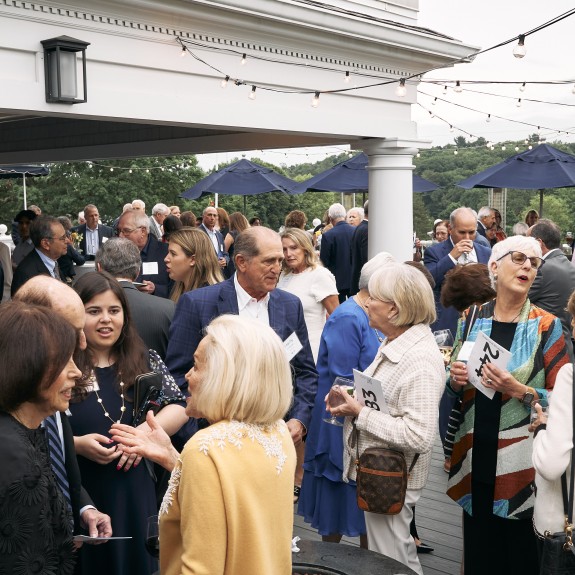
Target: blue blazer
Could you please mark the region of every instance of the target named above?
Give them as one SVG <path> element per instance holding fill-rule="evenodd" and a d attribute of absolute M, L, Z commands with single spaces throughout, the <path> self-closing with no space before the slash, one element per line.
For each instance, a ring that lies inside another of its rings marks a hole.
<path fill-rule="evenodd" d="M 217 230 L 214 230 L 217 240 L 219 248 L 216 253 L 217 258 L 224 258 L 226 261 L 226 266 L 229 265 L 229 255 L 225 248 L 224 242 L 224 238 L 221 232 Z M 210 239 L 211 244 L 211 238 L 207 229 L 202 223 L 199 227 L 200 230 L 207 234 Z"/>
<path fill-rule="evenodd" d="M 322 234 L 321 241 L 320 258 L 324 266 L 332 272 L 336 279 L 336 284 L 338 291 L 350 290 L 351 278 L 351 263 L 350 259 L 351 243 L 355 228 L 344 221 L 340 221 L 330 230 Z"/>
<path fill-rule="evenodd" d="M 165 363 L 181 389 L 187 392 L 187 383 L 184 376 L 193 366 L 193 355 L 204 334 L 203 330 L 214 318 L 224 314 L 238 315 L 237 297 L 233 277 L 221 283 L 187 292 L 180 297 L 170 328 L 168 346 Z M 310 423 L 312 410 L 316 394 L 318 377 L 311 350 L 301 302 L 297 297 L 279 289 L 274 289 L 270 294 L 268 309 L 270 326 L 284 342 L 294 331 L 304 348 L 291 360 L 294 395 L 294 400 L 287 419 L 294 418 L 302 422 L 307 429 Z"/>
<path fill-rule="evenodd" d="M 161 297 L 168 298 L 174 283 L 169 277 L 164 260 L 168 253 L 168 244 L 160 242 L 151 234 L 149 234 L 147 243 L 140 252 L 142 263 L 151 262 L 157 262 L 158 274 L 142 274 L 143 267 L 135 281 L 140 282 L 147 279 L 155 284 L 155 290 L 154 295 Z"/>
<path fill-rule="evenodd" d="M 444 308 L 440 302 L 440 295 L 445 275 L 449 270 L 453 269 L 456 265 L 449 256 L 450 251 L 454 248 L 450 238 L 445 241 L 431 246 L 425 250 L 424 259 L 424 264 L 435 280 L 434 294 L 437 316 L 436 322 L 431 326 L 432 330 L 450 329 L 454 338 L 456 333 L 457 323 L 460 315 L 454 307 Z M 492 250 L 474 241 L 474 247 L 477 257 L 479 263 L 487 264 Z"/>
<path fill-rule="evenodd" d="M 359 290 L 359 281 L 362 267 L 368 260 L 368 220 L 364 220 L 355 228 L 351 243 L 351 276 L 350 295 L 355 295 Z"/>

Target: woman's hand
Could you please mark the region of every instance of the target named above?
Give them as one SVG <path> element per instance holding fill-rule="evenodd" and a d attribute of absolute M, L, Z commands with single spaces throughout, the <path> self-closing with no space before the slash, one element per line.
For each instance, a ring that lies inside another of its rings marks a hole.
<path fill-rule="evenodd" d="M 459 391 L 467 384 L 468 378 L 467 364 L 463 362 L 459 361 L 452 362 L 450 373 L 450 380 L 451 386 L 454 391 Z"/>
<path fill-rule="evenodd" d="M 337 390 L 333 387 L 331 389 L 331 393 L 335 392 L 340 395 L 340 397 L 344 399 L 345 403 L 331 409 L 328 403 L 329 392 L 325 397 L 326 410 L 330 412 L 330 414 L 337 417 L 346 416 L 357 417 L 362 409 L 361 404 L 347 392 L 346 388 L 339 387 Z"/>
<path fill-rule="evenodd" d="M 114 441 L 106 436 L 94 433 L 74 437 L 74 442 L 76 453 L 99 464 L 105 465 L 120 457 L 121 453 L 117 446 L 107 447 L 103 446 L 108 445 Z"/>
<path fill-rule="evenodd" d="M 543 413 L 542 408 L 540 403 L 534 403 L 533 406 L 536 412 L 536 418 L 532 421 L 528 427 L 528 432 L 534 432 L 539 426 L 547 423 L 547 413 Z"/>
<path fill-rule="evenodd" d="M 518 399 L 521 399 L 525 393 L 526 386 L 518 381 L 507 371 L 502 369 L 491 363 L 487 363 L 483 365 L 482 374 L 482 384 L 486 387 Z"/>
<path fill-rule="evenodd" d="M 170 438 L 156 420 L 152 411 L 149 411 L 146 416 L 146 422 L 136 428 L 123 424 L 113 424 L 110 431 L 113 440 L 119 443 L 125 455 L 136 456 L 140 459 L 144 457 L 161 465 L 170 471 L 179 455 L 172 445 Z"/>

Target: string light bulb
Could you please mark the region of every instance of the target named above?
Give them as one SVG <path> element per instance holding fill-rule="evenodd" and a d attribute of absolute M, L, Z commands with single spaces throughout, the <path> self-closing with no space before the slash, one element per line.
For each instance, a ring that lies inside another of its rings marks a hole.
<path fill-rule="evenodd" d="M 401 78 L 399 82 L 399 84 L 396 89 L 396 95 L 399 97 L 405 97 L 407 93 L 407 89 L 405 85 L 405 78 Z"/>
<path fill-rule="evenodd" d="M 572 88 L 572 94 L 575 94 L 575 83 Z"/>
<path fill-rule="evenodd" d="M 462 88 L 459 80 L 455 82 L 457 83 L 456 84 L 454 88 L 454 92 L 459 93 L 460 93 L 462 92 Z"/>
<path fill-rule="evenodd" d="M 526 82 L 523 82 L 519 89 L 522 92 L 524 92 L 526 88 Z"/>
<path fill-rule="evenodd" d="M 346 70 L 344 78 L 344 83 L 349 84 L 350 80 L 350 72 Z"/>
<path fill-rule="evenodd" d="M 452 132 L 454 132 L 454 128 L 453 125 L 450 125 L 449 127 L 449 131 Z"/>
<path fill-rule="evenodd" d="M 488 124 L 491 120 L 491 114 L 487 114 L 486 121 Z"/>
<path fill-rule="evenodd" d="M 244 53 L 241 60 L 240 65 L 245 65 L 247 57 L 248 56 Z"/>
<path fill-rule="evenodd" d="M 248 96 L 249 99 L 251 100 L 255 100 L 256 98 L 256 86 L 252 84 L 252 88 Z"/>
<path fill-rule="evenodd" d="M 448 90 L 448 86 L 446 85 L 444 85 L 444 89 L 443 94 L 446 95 L 447 95 Z"/>
<path fill-rule="evenodd" d="M 229 74 L 228 76 L 227 74 L 223 80 L 222 78 L 221 85 L 220 83 L 222 89 L 225 89 L 227 86 L 228 82 L 230 78 Z"/>
<path fill-rule="evenodd" d="M 454 155 L 458 155 L 458 151 L 456 148 L 454 151 Z"/>
<path fill-rule="evenodd" d="M 186 56 L 186 52 L 187 50 L 185 46 L 182 46 L 181 52 L 180 53 L 180 57 L 184 57 Z"/>
<path fill-rule="evenodd" d="M 526 50 L 524 44 L 525 39 L 525 35 L 519 35 L 518 42 L 518 44 L 514 47 L 513 52 L 514 57 L 519 59 L 524 57 L 526 54 Z"/>
<path fill-rule="evenodd" d="M 436 96 L 432 102 L 432 105 L 436 105 L 437 101 L 437 97 Z"/>
<path fill-rule="evenodd" d="M 516 103 L 516 107 L 521 107 L 522 103 L 522 99 L 520 98 L 519 98 Z"/>
<path fill-rule="evenodd" d="M 311 105 L 313 108 L 317 108 L 319 104 L 320 91 L 316 91 L 312 100 Z"/>

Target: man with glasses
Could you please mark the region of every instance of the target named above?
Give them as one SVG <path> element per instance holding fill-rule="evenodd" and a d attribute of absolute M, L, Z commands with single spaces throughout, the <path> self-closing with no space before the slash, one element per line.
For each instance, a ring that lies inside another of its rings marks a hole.
<path fill-rule="evenodd" d="M 459 314 L 454 307 L 444 308 L 440 302 L 440 296 L 445 274 L 459 264 L 476 263 L 487 263 L 491 254 L 491 250 L 475 241 L 477 226 L 477 220 L 473 211 L 466 207 L 461 207 L 451 213 L 448 226 L 449 236 L 447 240 L 434 245 L 426 249 L 424 257 L 424 265 L 431 273 L 435 281 L 434 294 L 438 320 L 431 326 L 433 330 L 449 329 L 455 338 Z"/>
<path fill-rule="evenodd" d="M 79 243 L 79 248 L 82 255 L 88 260 L 93 261 L 100 246 L 108 239 L 113 236 L 113 228 L 103 225 L 99 223 L 99 214 L 98 209 L 95 205 L 89 204 L 84 209 L 84 213 L 85 223 L 75 227 L 71 231 L 82 235 L 82 237 Z"/>
<path fill-rule="evenodd" d="M 137 288 L 143 292 L 161 297 L 168 298 L 174 283 L 169 277 L 164 260 L 168 252 L 168 244 L 158 241 L 149 231 L 150 222 L 144 212 L 131 209 L 123 213 L 118 223 L 117 230 L 117 235 L 133 242 L 139 249 L 142 263 L 142 267 L 135 282 L 144 284 Z"/>
<path fill-rule="evenodd" d="M 66 233 L 63 226 L 54 216 L 39 216 L 32 223 L 30 227 L 30 235 L 34 248 L 19 264 L 14 273 L 11 289 L 12 297 L 22 285 L 31 278 L 40 275 L 48 275 L 62 282 L 57 261 L 67 250 Z"/>
<path fill-rule="evenodd" d="M 528 230 L 527 235 L 536 239 L 541 247 L 544 264 L 538 271 L 534 281 L 529 291 L 529 300 L 535 305 L 551 313 L 561 320 L 563 334 L 566 342 L 569 355 L 573 360 L 573 348 L 571 336 L 571 316 L 567 310 L 567 303 L 571 294 L 575 289 L 575 269 L 561 250 L 561 232 L 555 223 L 547 219 L 539 219 L 537 223 Z"/>

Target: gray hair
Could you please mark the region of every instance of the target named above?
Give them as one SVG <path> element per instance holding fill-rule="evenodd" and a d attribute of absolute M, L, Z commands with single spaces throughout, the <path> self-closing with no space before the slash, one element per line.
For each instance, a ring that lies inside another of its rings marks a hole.
<path fill-rule="evenodd" d="M 526 235 L 529 228 L 529 226 L 524 222 L 518 222 L 512 226 L 512 234 L 515 235 L 520 235 L 524 236 Z"/>
<path fill-rule="evenodd" d="M 389 252 L 380 252 L 364 264 L 361 270 L 358 286 L 360 290 L 368 288 L 368 284 L 371 277 L 377 270 L 389 263 L 396 262 L 395 258 Z"/>
<path fill-rule="evenodd" d="M 139 199 L 134 199 L 132 202 L 132 206 L 133 208 L 134 204 L 138 204 L 141 205 L 142 210 L 145 210 L 145 202 Z"/>
<path fill-rule="evenodd" d="M 360 207 L 353 207 L 348 210 L 347 215 L 349 216 L 350 213 L 355 212 L 356 212 L 361 220 L 365 219 L 364 218 L 364 209 Z"/>
<path fill-rule="evenodd" d="M 492 207 L 486 206 L 484 206 L 479 209 L 478 216 L 477 216 L 480 220 L 491 215 L 494 211 Z"/>
<path fill-rule="evenodd" d="M 561 232 L 557 225 L 552 221 L 548 219 L 539 219 L 537 223 L 532 226 L 530 230 L 530 236 L 536 239 L 540 239 L 548 250 L 556 249 L 561 246 Z"/>
<path fill-rule="evenodd" d="M 145 213 L 138 210 L 131 209 L 124 211 L 120 218 L 120 222 L 127 214 L 132 216 L 134 221 L 134 225 L 138 227 L 144 227 L 149 233 L 150 223 L 148 218 Z"/>
<path fill-rule="evenodd" d="M 103 271 L 107 272 L 116 278 L 126 278 L 134 281 L 139 274 L 141 267 L 141 258 L 139 249 L 133 242 L 125 238 L 113 238 L 102 244 L 95 257 L 96 266 Z"/>
<path fill-rule="evenodd" d="M 52 225 L 56 224 L 61 225 L 61 224 L 56 217 L 46 215 L 42 215 L 35 218 L 32 222 L 30 228 L 30 238 L 33 244 L 36 248 L 40 247 L 42 239 L 48 238 L 52 238 Z"/>
<path fill-rule="evenodd" d="M 535 238 L 518 235 L 511 236 L 500 242 L 498 242 L 493 246 L 490 258 L 488 262 L 489 271 L 493 286 L 496 287 L 496 277 L 492 269 L 492 263 L 495 263 L 497 267 L 500 265 L 499 260 L 505 256 L 509 251 L 520 251 L 524 253 L 528 251 L 532 251 L 534 256 L 542 257 L 541 247 Z"/>
<path fill-rule="evenodd" d="M 333 220 L 346 217 L 346 212 L 345 207 L 339 203 L 335 203 L 330 206 L 328 210 L 328 214 L 329 218 Z"/>
<path fill-rule="evenodd" d="M 153 206 L 152 211 L 152 215 L 154 215 L 158 213 L 163 214 L 169 214 L 170 210 L 167 205 L 166 205 L 162 203 L 158 203 Z"/>

